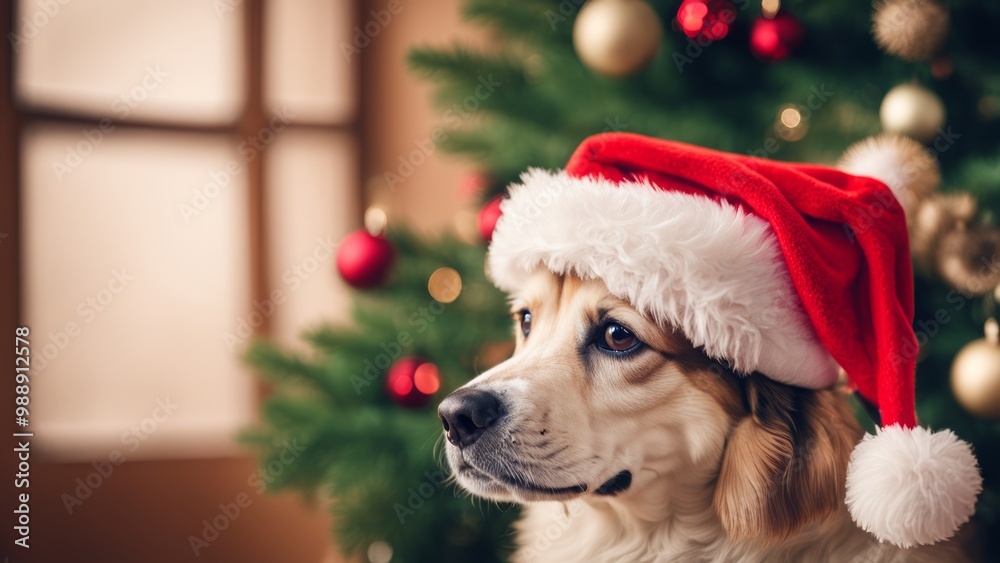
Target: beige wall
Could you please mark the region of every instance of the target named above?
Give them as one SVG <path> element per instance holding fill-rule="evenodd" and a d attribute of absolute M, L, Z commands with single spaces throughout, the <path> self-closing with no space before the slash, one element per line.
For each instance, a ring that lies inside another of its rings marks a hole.
<path fill-rule="evenodd" d="M 460 21 L 460 0 L 427 0 L 412 3 L 404 0 L 402 9 L 364 52 L 369 75 L 362 109 L 366 126 L 365 139 L 368 156 L 364 172 L 368 199 L 387 206 L 391 220 L 403 221 L 422 231 L 431 231 L 449 226 L 453 215 L 463 204 L 457 196 L 459 182 L 463 176 L 476 170 L 475 165 L 436 151 L 390 194 L 386 191 L 383 176 L 386 171 L 397 171 L 400 157 L 417 149 L 417 141 L 427 141 L 435 127 L 443 125 L 442 113 L 431 104 L 432 84 L 411 72 L 406 65 L 407 51 L 414 45 L 447 45 L 456 40 L 473 45 L 483 45 L 483 30 Z M 363 22 L 371 18 L 370 10 L 385 6 L 386 2 L 378 0 L 365 9 Z"/>
<path fill-rule="evenodd" d="M 215 516 L 219 503 L 228 503 L 247 490 L 247 479 L 258 467 L 249 454 L 227 458 L 132 462 L 115 469 L 113 476 L 102 480 L 100 494 L 87 501 L 87 510 L 69 516 L 59 496 L 77 486 L 75 479 L 95 471 L 89 463 L 50 463 L 39 460 L 32 466 L 32 498 L 40 498 L 32 508 L 32 561 L 180 561 L 192 559 L 186 537 L 199 533 L 199 520 Z M 383 171 L 396 169 L 399 156 L 415 149 L 417 139 L 427 139 L 440 119 L 430 102 L 432 87 L 406 70 L 405 55 L 411 45 L 420 43 L 443 44 L 459 38 L 475 43 L 478 31 L 459 23 L 459 0 L 402 0 L 404 7 L 364 51 L 366 98 L 361 102 L 364 114 L 364 175 L 381 178 Z M 252 505 L 205 551 L 203 561 L 338 561 L 329 544 L 329 520 L 320 506 L 306 507 L 295 494 L 252 496 Z M 456 196 L 460 179 L 475 168 L 435 152 L 386 201 L 392 218 L 408 222 L 422 230 L 436 230 L 448 224 L 454 211 L 462 206 Z M 0 138 L 3 168 L 14 171 L 13 138 Z M 6 77 L 0 104 L 5 121 L 15 119 Z M 9 78 L 10 44 L 4 41 L 0 74 Z M 18 320 L 17 302 L 3 302 L 3 319 Z M 15 245 L 3 244 L 3 264 L 16 264 Z M 385 1 L 364 2 L 362 24 L 373 10 L 383 9 Z M 1 10 L 0 27 L 11 29 L 12 21 L 10 9 Z M 9 388 L 0 393 L 6 405 L 13 402 Z M 9 526 L 0 536 L 10 546 L 12 531 Z M 141 521 L 136 516 L 140 513 L 157 515 L 155 520 Z M 0 210 L 17 209 L 17 203 L 6 201 Z M 14 498 L 9 484 L 2 489 L 6 498 Z M 15 219 L 4 216 L 3 233 Z"/>

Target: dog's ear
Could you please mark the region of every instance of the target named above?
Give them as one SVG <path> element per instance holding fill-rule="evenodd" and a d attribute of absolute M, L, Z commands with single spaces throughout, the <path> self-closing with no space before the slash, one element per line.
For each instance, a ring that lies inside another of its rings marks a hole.
<path fill-rule="evenodd" d="M 795 388 L 769 380 L 755 373 L 743 380 L 748 414 L 737 422 L 726 446 L 714 496 L 714 505 L 725 530 L 732 539 L 755 541 L 770 545 L 787 538 L 813 519 L 828 517 L 843 504 L 847 464 L 851 451 L 862 432 L 843 398 L 831 390 L 813 391 Z"/>

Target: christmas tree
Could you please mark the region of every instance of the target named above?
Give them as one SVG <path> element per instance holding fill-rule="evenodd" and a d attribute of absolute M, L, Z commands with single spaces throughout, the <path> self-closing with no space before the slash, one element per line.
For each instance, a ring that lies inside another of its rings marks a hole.
<path fill-rule="evenodd" d="M 1000 525 L 1000 409 L 1000 347 L 996 342 L 993 290 L 1000 281 L 1000 235 L 991 222 L 1000 197 L 1000 71 L 995 64 L 1000 5 L 972 1 L 890 0 L 876 5 L 858 0 L 841 2 L 692 0 L 676 1 L 610 0 L 467 0 L 465 16 L 497 33 L 502 49 L 481 51 L 459 46 L 414 49 L 410 57 L 413 68 L 438 84 L 438 100 L 444 109 L 474 101 L 481 120 L 467 120 L 447 134 L 442 148 L 476 161 L 489 181 L 482 193 L 479 227 L 487 239 L 498 214 L 497 196 L 528 167 L 560 168 L 583 138 L 603 131 L 628 131 L 771 159 L 836 164 L 849 145 L 884 131 L 907 135 L 925 143 L 943 178 L 937 190 L 933 170 L 925 170 L 927 191 L 906 202 L 916 267 L 917 410 L 924 426 L 950 428 L 974 446 L 985 480 L 973 525 L 989 550 L 997 540 L 986 532 Z M 305 336 L 313 352 L 301 355 L 258 342 L 247 357 L 275 388 L 264 406 L 264 424 L 246 437 L 262 449 L 265 465 L 281 453 L 283 441 L 296 438 L 306 451 L 272 485 L 326 497 L 336 520 L 336 542 L 345 552 L 366 554 L 375 561 L 501 561 L 513 545 L 510 529 L 517 508 L 477 502 L 447 484 L 435 404 L 452 390 L 508 355 L 512 330 L 503 299 L 482 271 L 486 245 L 452 237 L 421 241 L 398 229 L 382 235 L 383 217 L 371 209 L 367 227 L 343 242 L 337 264 L 346 280 L 359 287 L 352 326 L 323 328 Z M 860 408 L 858 417 L 871 430 L 872 422 Z"/>

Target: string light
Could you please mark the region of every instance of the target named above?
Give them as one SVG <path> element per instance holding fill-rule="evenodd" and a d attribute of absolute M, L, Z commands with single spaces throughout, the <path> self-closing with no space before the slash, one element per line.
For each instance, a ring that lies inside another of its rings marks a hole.
<path fill-rule="evenodd" d="M 367 231 L 373 236 L 377 236 L 383 233 L 387 225 L 387 216 L 384 210 L 376 206 L 372 206 L 367 209 L 364 216 L 364 224 Z"/>
<path fill-rule="evenodd" d="M 793 107 L 787 107 L 780 112 L 780 121 L 785 127 L 792 128 L 798 127 L 801 124 L 802 118 L 801 114 L 797 108 Z"/>
<path fill-rule="evenodd" d="M 762 14 L 765 18 L 769 19 L 773 19 L 777 14 L 780 9 L 780 0 L 762 0 Z"/>
<path fill-rule="evenodd" d="M 384 541 L 376 541 L 369 545 L 367 552 L 368 560 L 372 563 L 388 563 L 392 560 L 393 550 L 391 545 Z"/>
<path fill-rule="evenodd" d="M 783 140 L 792 142 L 800 140 L 803 138 L 808 130 L 808 125 L 799 108 L 793 105 L 786 105 L 779 112 L 774 127 L 775 133 Z"/>

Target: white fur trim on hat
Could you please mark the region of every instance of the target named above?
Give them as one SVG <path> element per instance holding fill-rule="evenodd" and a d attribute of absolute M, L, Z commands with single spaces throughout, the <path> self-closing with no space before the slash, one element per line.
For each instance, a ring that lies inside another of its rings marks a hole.
<path fill-rule="evenodd" d="M 969 444 L 961 440 L 949 430 L 934 432 L 921 427 L 907 429 L 897 425 L 877 429 L 877 435 L 867 434 L 852 452 L 846 480 L 846 502 L 853 519 L 859 526 L 879 539 L 905 548 L 917 545 L 934 543 L 951 537 L 974 513 L 976 498 L 982 489 L 982 480 L 976 459 Z"/>
<path fill-rule="evenodd" d="M 494 232 L 488 259 L 489 273 L 499 289 L 516 291 L 533 271 L 542 266 L 556 273 L 603 279 L 610 291 L 650 316 L 681 329 L 695 346 L 701 346 L 710 357 L 725 360 L 739 373 L 759 372 L 784 383 L 814 389 L 828 387 L 837 380 L 837 365 L 819 342 L 792 285 L 779 247 L 768 223 L 729 204 L 701 196 L 661 190 L 642 182 L 612 182 L 597 178 L 574 178 L 563 172 L 555 173 L 534 169 L 522 174 L 522 184 L 510 187 L 510 197 L 501 204 L 502 215 Z"/>

